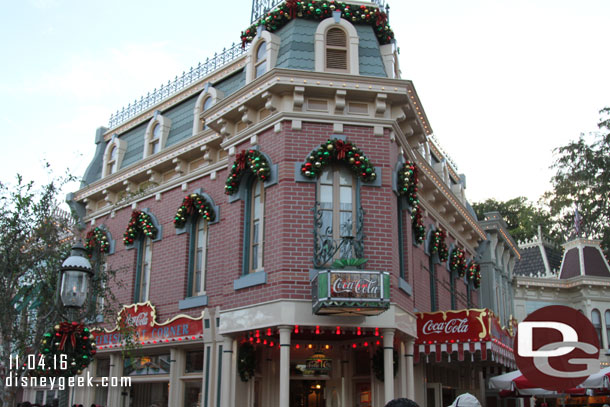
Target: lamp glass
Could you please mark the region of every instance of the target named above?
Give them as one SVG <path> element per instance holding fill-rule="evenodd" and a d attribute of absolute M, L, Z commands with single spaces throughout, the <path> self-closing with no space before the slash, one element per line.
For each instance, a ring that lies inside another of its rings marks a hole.
<path fill-rule="evenodd" d="M 76 270 L 64 270 L 62 277 L 61 299 L 64 305 L 71 307 L 82 307 L 86 300 L 88 288 L 88 281 L 89 277 L 87 272 Z"/>

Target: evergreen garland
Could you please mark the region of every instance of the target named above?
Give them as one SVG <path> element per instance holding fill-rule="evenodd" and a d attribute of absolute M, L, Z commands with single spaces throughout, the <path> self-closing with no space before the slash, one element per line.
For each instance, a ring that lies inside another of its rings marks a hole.
<path fill-rule="evenodd" d="M 460 248 L 456 247 L 452 252 L 450 258 L 450 271 L 455 272 L 460 276 L 458 277 L 463 277 L 466 271 L 465 255 L 464 251 Z"/>
<path fill-rule="evenodd" d="M 478 263 L 474 262 L 469 266 L 468 271 L 468 278 L 473 281 L 474 287 L 478 289 L 480 287 L 481 277 L 481 273 L 480 266 Z"/>
<path fill-rule="evenodd" d="M 157 228 L 153 224 L 151 216 L 139 210 L 133 210 L 128 226 L 124 234 L 123 239 L 125 245 L 132 245 L 137 238 L 142 234 L 143 234 L 152 239 L 156 238 L 158 232 Z"/>
<path fill-rule="evenodd" d="M 89 231 L 86 236 L 85 250 L 90 258 L 93 256 L 93 251 L 96 246 L 98 249 L 99 253 L 109 253 L 110 249 L 110 243 L 108 239 L 107 235 L 105 231 L 99 227 L 95 227 L 95 228 Z"/>
<path fill-rule="evenodd" d="M 268 162 L 264 155 L 258 151 L 250 149 L 252 150 L 244 150 L 238 154 L 231 168 L 231 172 L 226 181 L 225 186 L 225 193 L 231 195 L 237 191 L 242 177 L 246 169 L 249 168 L 252 173 L 262 181 L 266 181 L 270 177 L 271 170 Z"/>
<path fill-rule="evenodd" d="M 255 349 L 253 345 L 246 341 L 244 341 L 240 346 L 238 350 L 237 361 L 237 367 L 239 375 L 241 380 L 245 382 L 254 377 L 255 373 L 255 363 L 256 365 Z"/>
<path fill-rule="evenodd" d="M 301 173 L 308 178 L 317 178 L 322 172 L 323 168 L 333 161 L 343 162 L 347 164 L 354 174 L 360 178 L 363 182 L 373 182 L 376 178 L 375 168 L 365 154 L 352 143 L 338 139 L 330 139 L 322 143 L 318 149 L 310 154 L 306 161 L 301 167 Z"/>
<path fill-rule="evenodd" d="M 389 44 L 394 38 L 394 34 L 388 23 L 388 18 L 386 13 L 375 7 L 362 5 L 349 5 L 343 2 L 331 0 L 311 1 L 287 0 L 268 13 L 241 33 L 242 47 L 253 40 L 257 32 L 258 26 L 264 26 L 267 31 L 274 32 L 281 28 L 294 18 L 300 18 L 316 20 L 321 20 L 332 17 L 334 11 L 341 11 L 341 18 L 354 23 L 371 25 L 380 44 Z"/>
<path fill-rule="evenodd" d="M 418 192 L 418 171 L 417 166 L 413 163 L 408 161 L 403 164 L 398 172 L 397 185 L 399 196 L 406 196 L 409 204 L 412 208 L 411 215 L 415 244 L 422 244 L 425 238 L 425 228 L 423 224 L 423 220 L 417 192 Z"/>
<path fill-rule="evenodd" d="M 174 223 L 177 228 L 181 228 L 184 227 L 188 217 L 193 215 L 194 213 L 198 213 L 202 218 L 208 221 L 212 221 L 215 220 L 215 213 L 211 205 L 206 198 L 199 194 L 194 193 L 185 197 L 174 218 Z"/>
<path fill-rule="evenodd" d="M 440 229 L 434 232 L 432 238 L 432 245 L 430 249 L 430 254 L 437 253 L 441 262 L 446 262 L 448 258 L 448 253 L 447 246 L 445 242 L 446 237 L 446 233 L 444 230 Z"/>
<path fill-rule="evenodd" d="M 72 322 L 63 322 L 54 326 L 53 330 L 44 334 L 41 344 L 41 361 L 38 365 L 36 371 L 38 375 L 70 377 L 81 373 L 89 364 L 96 353 L 96 345 L 90 331 L 82 323 Z"/>

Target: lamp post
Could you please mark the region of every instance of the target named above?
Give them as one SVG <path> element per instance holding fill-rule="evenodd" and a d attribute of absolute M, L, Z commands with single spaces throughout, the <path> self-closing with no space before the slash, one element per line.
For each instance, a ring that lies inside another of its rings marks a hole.
<path fill-rule="evenodd" d="M 93 272 L 92 266 L 86 256 L 86 252 L 80 240 L 72 247 L 70 256 L 62 263 L 61 269 L 61 287 L 60 294 L 63 305 L 67 308 L 67 315 L 71 322 L 77 317 L 78 309 L 84 305 L 87 297 L 89 286 L 89 280 Z M 59 403 L 60 407 L 68 407 L 70 389 L 67 387 L 59 393 Z"/>

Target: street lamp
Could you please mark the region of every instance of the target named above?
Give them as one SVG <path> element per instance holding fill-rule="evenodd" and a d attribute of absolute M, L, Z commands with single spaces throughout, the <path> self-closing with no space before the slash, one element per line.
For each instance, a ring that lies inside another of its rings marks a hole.
<path fill-rule="evenodd" d="M 93 273 L 92 266 L 86 257 L 85 250 L 79 240 L 73 247 L 71 251 L 71 255 L 64 261 L 61 267 L 61 299 L 64 306 L 76 309 L 82 307 L 86 300 L 88 290 L 89 280 Z"/>

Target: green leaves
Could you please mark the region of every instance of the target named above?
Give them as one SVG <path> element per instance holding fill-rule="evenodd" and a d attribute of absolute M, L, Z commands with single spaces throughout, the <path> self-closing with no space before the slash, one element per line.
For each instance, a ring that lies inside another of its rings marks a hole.
<path fill-rule="evenodd" d="M 358 268 L 360 267 L 368 261 L 368 259 L 362 258 L 348 258 L 346 259 L 339 259 L 334 261 L 331 266 L 331 269 Z"/>

